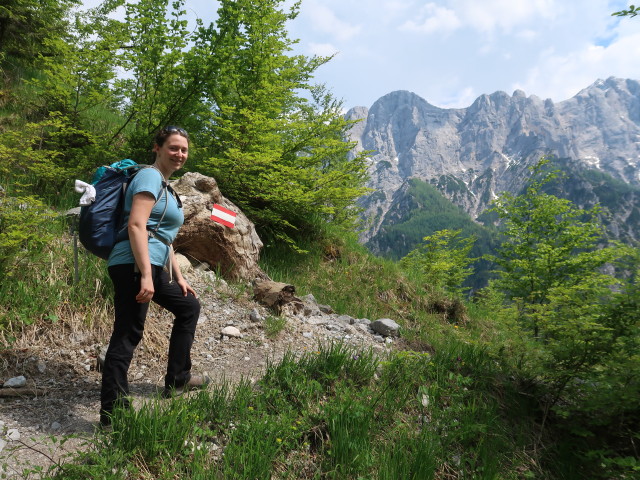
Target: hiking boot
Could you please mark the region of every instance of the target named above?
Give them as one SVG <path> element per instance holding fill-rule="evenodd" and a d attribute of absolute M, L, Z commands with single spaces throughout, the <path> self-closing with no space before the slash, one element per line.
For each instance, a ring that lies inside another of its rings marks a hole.
<path fill-rule="evenodd" d="M 184 385 L 177 387 L 165 387 L 161 394 L 163 398 L 170 398 L 174 396 L 180 395 L 186 392 L 194 390 L 201 390 L 206 389 L 211 382 L 211 380 L 208 376 L 204 375 L 192 375 L 188 381 Z"/>
<path fill-rule="evenodd" d="M 113 410 L 117 408 L 118 409 L 128 409 L 132 408 L 132 397 L 125 395 L 119 397 L 114 403 L 110 409 L 101 408 L 99 414 L 100 416 L 99 425 L 101 429 L 106 430 L 110 429 L 112 425 Z"/>

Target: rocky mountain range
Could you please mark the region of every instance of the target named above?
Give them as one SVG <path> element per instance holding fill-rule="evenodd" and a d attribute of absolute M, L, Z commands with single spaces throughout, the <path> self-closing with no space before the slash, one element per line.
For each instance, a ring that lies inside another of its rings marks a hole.
<path fill-rule="evenodd" d="M 563 195 L 583 208 L 602 203 L 611 214 L 607 224 L 613 236 L 626 240 L 640 240 L 640 81 L 611 77 L 594 83 L 570 99 L 558 103 L 516 90 L 512 95 L 500 91 L 479 97 L 467 108 L 445 109 L 434 106 L 415 94 L 407 91 L 396 91 L 383 96 L 369 108 L 355 106 L 347 114 L 347 118 L 360 121 L 351 129 L 351 140 L 356 141 L 355 151 L 371 150 L 369 167 L 371 194 L 361 200 L 368 224 L 360 239 L 380 254 L 381 249 L 376 240 L 388 226 L 406 219 L 410 212 L 399 210 L 399 205 L 416 203 L 405 201 L 411 179 L 418 179 L 431 185 L 476 221 L 499 193 L 506 191 L 519 194 L 529 178 L 529 168 L 543 156 L 552 156 L 558 159 L 567 177 L 563 184 Z"/>

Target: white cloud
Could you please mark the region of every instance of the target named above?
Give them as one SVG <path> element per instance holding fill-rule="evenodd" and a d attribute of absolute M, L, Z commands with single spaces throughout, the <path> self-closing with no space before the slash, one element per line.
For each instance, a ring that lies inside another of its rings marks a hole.
<path fill-rule="evenodd" d="M 442 108 L 465 108 L 472 104 L 478 96 L 478 95 L 472 86 L 467 86 L 445 98 L 437 105 Z"/>
<path fill-rule="evenodd" d="M 340 42 L 345 42 L 351 40 L 360 33 L 362 29 L 360 25 L 355 24 L 351 24 L 342 20 L 327 6 L 316 1 L 310 1 L 304 5 L 306 16 L 311 22 L 311 28 L 316 31 L 330 36 L 333 39 Z"/>
<path fill-rule="evenodd" d="M 309 43 L 308 47 L 308 51 L 310 55 L 326 56 L 331 56 L 338 53 L 338 49 L 333 45 L 329 43 Z"/>
<path fill-rule="evenodd" d="M 539 33 L 536 31 L 532 29 L 525 29 L 520 31 L 516 32 L 517 37 L 527 41 L 532 41 L 538 37 Z"/>
<path fill-rule="evenodd" d="M 431 34 L 440 32 L 444 33 L 453 31 L 460 27 L 461 23 L 454 11 L 444 7 L 439 6 L 433 3 L 429 3 L 420 9 L 420 11 L 417 16 L 418 20 L 409 20 L 400 26 L 400 30 Z"/>
<path fill-rule="evenodd" d="M 521 88 L 545 98 L 550 97 L 557 101 L 568 99 L 599 78 L 604 79 L 613 76 L 624 78 L 638 78 L 639 74 L 635 59 L 640 58 L 640 32 L 612 42 L 608 47 L 586 44 L 579 50 L 567 53 L 558 53 L 550 49 L 542 53 L 537 64 L 529 70 L 525 81 L 521 84 L 515 83 L 516 88 Z"/>
<path fill-rule="evenodd" d="M 554 0 L 484 0 L 480 3 L 476 0 L 454 0 L 454 7 L 457 14 L 465 24 L 481 32 L 490 33 L 498 29 L 508 32 L 516 27 L 533 24 L 537 21 L 552 18 L 561 10 Z"/>

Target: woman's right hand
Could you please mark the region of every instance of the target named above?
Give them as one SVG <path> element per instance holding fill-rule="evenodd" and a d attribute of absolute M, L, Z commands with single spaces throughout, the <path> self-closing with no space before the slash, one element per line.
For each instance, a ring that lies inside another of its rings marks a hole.
<path fill-rule="evenodd" d="M 151 301 L 154 294 L 154 288 L 153 281 L 151 276 L 141 276 L 141 287 L 139 292 L 136 297 L 136 301 L 139 303 L 147 303 Z"/>

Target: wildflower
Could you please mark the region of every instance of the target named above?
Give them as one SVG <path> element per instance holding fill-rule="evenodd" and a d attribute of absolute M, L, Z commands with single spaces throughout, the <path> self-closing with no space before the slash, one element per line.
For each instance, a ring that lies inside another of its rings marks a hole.
<path fill-rule="evenodd" d="M 277 443 L 281 443 L 282 441 L 282 439 L 280 438 L 278 438 L 276 439 Z"/>

